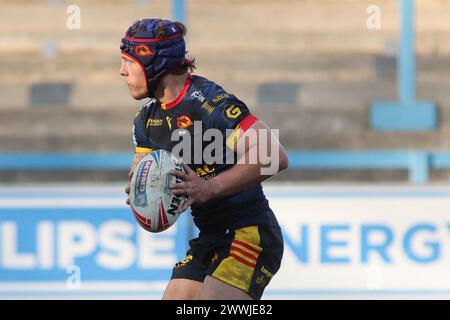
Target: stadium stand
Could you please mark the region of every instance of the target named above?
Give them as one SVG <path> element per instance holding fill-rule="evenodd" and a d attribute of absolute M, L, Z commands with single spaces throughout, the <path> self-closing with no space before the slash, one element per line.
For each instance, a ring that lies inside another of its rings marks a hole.
<path fill-rule="evenodd" d="M 257 1 L 219 0 L 215 1 L 197 0 L 190 3 L 187 14 L 189 52 L 197 58 L 198 73 L 215 80 L 247 102 L 255 114 L 266 121 L 273 128 L 280 128 L 280 139 L 287 148 L 298 150 L 412 150 L 447 151 L 450 146 L 450 93 L 447 89 L 450 75 L 450 32 L 445 24 L 450 13 L 450 0 L 417 1 L 417 94 L 420 99 L 433 99 L 439 107 L 439 128 L 433 131 L 405 133 L 380 132 L 371 130 L 368 121 L 369 104 L 375 100 L 396 98 L 395 55 L 398 30 L 398 8 L 395 1 L 383 0 L 376 3 L 383 8 L 381 30 L 367 30 L 367 7 L 373 3 L 366 0 L 325 1 L 309 0 L 271 0 Z M 170 6 L 163 0 L 143 1 L 75 1 L 81 7 L 81 30 L 66 29 L 67 4 L 63 2 L 28 0 L 20 1 L 2 0 L 0 26 L 0 136 L 2 152 L 25 151 L 109 152 L 131 150 L 130 123 L 140 103 L 131 100 L 119 74 L 119 40 L 125 28 L 135 19 L 146 16 L 170 17 Z M 407 171 L 396 169 L 392 172 L 356 170 L 342 170 L 323 172 L 288 172 L 283 175 L 310 180 L 324 179 L 365 180 L 405 180 Z M 35 104 L 31 92 L 37 85 L 60 84 L 70 87 L 67 104 Z M 266 85 L 282 86 L 287 83 L 297 89 L 287 103 L 266 103 L 260 89 Z M 432 180 L 439 181 L 449 177 L 445 170 L 431 173 Z"/>

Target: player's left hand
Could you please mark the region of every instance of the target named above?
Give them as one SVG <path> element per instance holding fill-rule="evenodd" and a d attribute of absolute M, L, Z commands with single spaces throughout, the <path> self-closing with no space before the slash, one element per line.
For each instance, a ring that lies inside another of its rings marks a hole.
<path fill-rule="evenodd" d="M 186 172 L 182 172 L 174 170 L 171 171 L 171 175 L 181 178 L 183 182 L 173 184 L 169 187 L 174 195 L 187 195 L 187 200 L 184 204 L 178 211 L 182 212 L 189 208 L 192 204 L 197 203 L 203 203 L 211 199 L 213 194 L 211 185 L 210 181 L 199 178 L 196 174 L 189 166 L 182 162 L 183 167 Z"/>

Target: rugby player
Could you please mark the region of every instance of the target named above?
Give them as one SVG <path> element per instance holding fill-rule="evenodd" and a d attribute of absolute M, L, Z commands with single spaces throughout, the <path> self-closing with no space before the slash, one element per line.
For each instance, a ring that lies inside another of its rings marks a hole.
<path fill-rule="evenodd" d="M 203 77 L 192 74 L 194 60 L 187 59 L 184 38 L 187 29 L 182 23 L 159 19 L 141 19 L 128 28 L 120 47 L 122 60 L 120 71 L 133 98 L 138 100 L 148 98 L 134 119 L 133 133 L 135 152 L 129 175 L 129 180 L 137 163 L 152 150 L 163 149 L 170 151 L 180 142 L 171 136 L 177 130 L 179 136 L 194 134 L 194 121 L 202 124 L 202 133 L 209 129 L 218 129 L 223 135 L 224 149 L 232 152 L 234 161 L 230 163 L 225 160 L 226 156 L 224 151 L 222 161 L 208 162 L 203 160 L 197 163 L 183 157 L 185 172 L 171 172 L 183 180 L 171 186 L 172 193 L 186 195 L 188 199 L 180 211 L 190 208 L 193 219 L 200 232 L 198 237 L 189 241 L 189 248 L 186 258 L 175 265 L 162 299 L 261 299 L 264 290 L 274 275 L 279 270 L 283 252 L 283 240 L 279 224 L 262 190 L 261 182 L 289 167 L 285 150 L 271 134 L 266 124 L 251 114 L 246 104 L 215 83 Z M 256 162 L 238 160 L 250 158 L 251 152 L 256 149 L 267 150 L 270 163 L 263 163 L 258 155 Z M 263 174 L 263 168 L 273 163 L 277 164 L 276 171 Z M 256 138 L 246 139 L 250 131 L 257 132 Z M 207 143 L 203 141 L 200 150 L 203 151 Z M 125 191 L 129 194 L 129 183 Z"/>

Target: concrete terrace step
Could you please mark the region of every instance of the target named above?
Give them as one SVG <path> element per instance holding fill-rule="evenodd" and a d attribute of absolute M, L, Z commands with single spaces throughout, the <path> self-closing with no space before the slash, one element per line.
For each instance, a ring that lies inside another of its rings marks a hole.
<path fill-rule="evenodd" d="M 280 109 L 273 113 L 266 110 L 258 109 L 255 113 L 259 118 L 264 120 L 271 128 L 276 128 L 280 130 L 280 139 L 287 148 L 292 149 L 341 149 L 345 150 L 387 149 L 417 149 L 448 150 L 450 146 L 450 127 L 448 122 L 435 131 L 425 132 L 379 132 L 371 130 L 368 123 L 368 114 L 367 110 L 353 111 L 336 110 L 336 112 L 324 111 L 302 110 L 294 112 L 286 109 Z"/>
<path fill-rule="evenodd" d="M 45 109 L 32 112 L 26 111 L 0 111 L 0 148 L 2 152 L 26 150 L 33 151 L 79 151 L 83 150 L 100 151 L 128 150 L 132 149 L 131 128 L 135 110 L 128 110 L 105 112 L 81 110 L 60 110 Z M 375 132 L 369 129 L 367 121 L 368 117 L 366 110 L 356 111 L 346 111 L 338 110 L 332 113 L 328 111 L 294 110 L 287 108 L 279 108 L 275 110 L 256 109 L 253 114 L 268 124 L 271 128 L 280 130 L 280 139 L 287 148 L 292 149 L 411 149 L 446 150 L 450 149 L 450 125 L 442 126 L 437 131 L 427 132 L 403 133 Z M 14 126 L 9 125 L 14 122 Z"/>
<path fill-rule="evenodd" d="M 222 51 L 251 48 L 283 48 L 287 46 L 303 51 L 315 52 L 323 50 L 333 51 L 338 50 L 344 51 L 361 50 L 373 52 L 383 52 L 387 41 L 395 39 L 398 26 L 398 8 L 396 2 L 389 0 L 376 2 L 382 10 L 382 31 L 369 31 L 366 26 L 367 7 L 373 4 L 371 0 L 325 1 L 311 1 L 275 0 L 259 1 L 197 0 L 188 3 L 189 29 L 189 41 L 193 49 L 208 50 L 213 49 Z M 140 5 L 132 1 L 77 1 L 82 13 L 82 30 L 70 30 L 66 28 L 67 4 L 51 5 L 47 2 L 28 1 L 22 2 L 3 1 L 0 23 L 0 43 L 9 45 L 0 47 L 4 50 L 14 50 L 14 46 L 23 50 L 39 47 L 42 41 L 49 40 L 58 42 L 68 49 L 81 45 L 87 48 L 98 43 L 108 48 L 113 47 L 131 21 L 143 16 L 157 16 L 168 17 L 170 13 L 170 2 L 162 0 L 153 0 L 144 5 Z M 445 1 L 432 0 L 418 2 L 417 16 L 419 52 L 450 51 L 450 44 L 445 19 L 450 14 L 450 4 Z"/>
<path fill-rule="evenodd" d="M 199 56 L 197 74 L 210 78 L 237 95 L 255 109 L 259 106 L 258 89 L 260 85 L 274 83 L 293 83 L 299 85 L 298 106 L 306 108 L 310 107 L 335 110 L 335 108 L 354 109 L 364 108 L 367 104 L 376 99 L 396 99 L 396 66 L 395 59 L 376 55 L 356 54 L 349 55 L 335 54 L 295 54 L 291 52 L 280 57 L 276 54 L 257 55 L 239 54 L 231 56 L 207 55 Z M 53 60 L 46 60 L 41 57 L 31 57 L 27 59 L 25 55 L 5 56 L 1 57 L 5 63 L 0 65 L 0 109 L 26 108 L 28 104 L 30 87 L 34 84 L 45 82 L 60 82 L 72 84 L 70 106 L 82 109 L 104 109 L 108 108 L 120 109 L 131 104 L 131 100 L 118 72 L 119 59 L 117 54 L 101 55 L 97 54 L 73 55 L 62 55 Z M 446 85 L 450 80 L 450 61 L 449 57 L 418 56 L 418 97 L 422 99 L 436 99 L 440 107 L 449 108 L 450 94 Z"/>
<path fill-rule="evenodd" d="M 136 109 L 127 109 L 112 112 L 96 111 L 58 110 L 54 108 L 47 108 L 39 110 L 0 111 L 0 147 L 1 151 L 14 150 L 74 150 L 108 150 L 132 148 L 132 139 L 131 128 Z"/>
<path fill-rule="evenodd" d="M 251 53 L 237 53 L 230 55 L 223 55 L 215 53 L 193 53 L 196 58 L 199 73 L 214 74 L 217 81 L 225 81 L 231 79 L 239 81 L 251 81 L 256 82 L 272 80 L 277 81 L 281 80 L 309 82 L 326 81 L 332 80 L 341 81 L 355 80 L 360 81 L 389 78 L 394 78 L 396 74 L 396 57 L 374 54 L 308 54 L 287 50 L 282 54 L 275 52 L 267 52 L 263 54 Z M 119 77 L 120 56 L 118 52 L 114 51 L 108 53 L 92 50 L 81 54 L 63 53 L 52 59 L 46 59 L 38 54 L 30 56 L 26 54 L 8 55 L 0 54 L 3 62 L 0 66 L 0 84 L 27 84 L 47 78 L 60 79 L 68 79 L 91 83 L 99 82 L 106 83 L 115 83 Z M 450 80 L 450 56 L 426 55 L 419 55 L 417 59 L 417 73 L 419 78 L 429 79 L 434 77 L 444 80 Z"/>

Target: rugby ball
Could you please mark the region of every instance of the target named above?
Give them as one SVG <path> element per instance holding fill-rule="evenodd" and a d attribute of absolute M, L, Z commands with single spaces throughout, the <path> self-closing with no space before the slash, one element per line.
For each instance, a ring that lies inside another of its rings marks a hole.
<path fill-rule="evenodd" d="M 140 226 L 146 230 L 155 233 L 163 231 L 167 229 L 175 223 L 180 215 L 177 211 L 185 203 L 186 197 L 182 195 L 173 195 L 168 185 L 183 181 L 181 179 L 170 174 L 170 170 L 184 171 L 181 161 L 171 153 L 165 150 L 155 150 L 144 157 L 137 165 L 132 176 L 130 184 L 130 205 L 132 212 Z"/>

